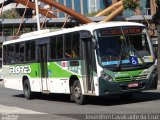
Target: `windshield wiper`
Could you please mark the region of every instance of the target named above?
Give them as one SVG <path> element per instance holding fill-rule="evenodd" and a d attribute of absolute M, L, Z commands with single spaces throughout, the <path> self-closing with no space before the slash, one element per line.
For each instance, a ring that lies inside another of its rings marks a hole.
<path fill-rule="evenodd" d="M 120 60 L 119 58 L 118 63 L 116 67 L 115 71 L 117 71 L 121 70 L 122 59 L 123 57 L 122 50 L 120 50 Z"/>

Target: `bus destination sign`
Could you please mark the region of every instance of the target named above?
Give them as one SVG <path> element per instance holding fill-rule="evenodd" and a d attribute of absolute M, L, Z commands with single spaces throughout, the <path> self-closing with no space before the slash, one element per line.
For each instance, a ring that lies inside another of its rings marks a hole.
<path fill-rule="evenodd" d="M 130 28 L 126 29 L 122 29 L 124 30 L 118 29 L 106 29 L 100 30 L 100 36 L 104 36 L 115 35 L 130 34 L 137 34 L 142 32 L 142 29 L 140 28 Z"/>

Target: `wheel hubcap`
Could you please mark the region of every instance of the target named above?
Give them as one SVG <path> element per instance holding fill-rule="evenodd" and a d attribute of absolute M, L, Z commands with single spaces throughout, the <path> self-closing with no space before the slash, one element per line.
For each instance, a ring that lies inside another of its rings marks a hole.
<path fill-rule="evenodd" d="M 75 96 L 78 100 L 81 96 L 81 91 L 80 87 L 77 86 L 75 89 Z"/>

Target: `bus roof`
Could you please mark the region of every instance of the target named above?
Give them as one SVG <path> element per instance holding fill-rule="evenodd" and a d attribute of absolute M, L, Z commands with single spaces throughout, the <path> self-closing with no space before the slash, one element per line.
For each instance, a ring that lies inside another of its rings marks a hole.
<path fill-rule="evenodd" d="M 85 30 L 90 31 L 92 32 L 93 30 L 102 28 L 107 27 L 125 26 L 144 26 L 143 24 L 132 22 L 121 22 L 116 21 L 112 22 L 107 22 L 91 23 L 80 26 L 77 26 L 73 28 L 69 28 L 54 30 L 55 29 L 51 30 L 44 30 L 28 33 L 21 35 L 22 36 L 18 39 L 7 41 L 3 43 L 4 45 L 7 44 L 19 42 L 30 40 L 38 39 L 39 38 L 43 38 L 56 35 L 59 35 L 72 32 L 80 31 Z"/>

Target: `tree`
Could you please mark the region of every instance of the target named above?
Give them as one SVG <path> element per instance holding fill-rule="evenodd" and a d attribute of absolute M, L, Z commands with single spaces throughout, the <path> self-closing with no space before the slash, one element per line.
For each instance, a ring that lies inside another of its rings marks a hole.
<path fill-rule="evenodd" d="M 112 1 L 110 0 L 103 0 L 104 5 L 105 7 L 109 7 L 112 3 Z"/>
<path fill-rule="evenodd" d="M 160 0 L 156 0 L 156 4 L 157 6 L 155 15 L 153 16 L 153 20 L 156 25 L 159 25 L 160 23 Z"/>
<path fill-rule="evenodd" d="M 156 26 L 158 35 L 158 51 L 157 55 L 158 53 L 157 58 L 157 62 L 158 76 L 158 81 L 160 77 L 160 71 L 159 73 L 160 69 L 160 51 L 159 53 L 160 49 L 160 0 L 156 0 L 156 3 L 157 7 L 155 15 L 153 16 L 153 20 Z"/>
<path fill-rule="evenodd" d="M 9 10 L 3 13 L 2 14 L 0 17 L 0 18 L 9 19 L 20 18 L 20 15 L 19 14 L 16 10 L 12 9 L 14 10 Z"/>
<path fill-rule="evenodd" d="M 124 10 L 129 9 L 135 11 L 136 8 L 139 7 L 139 4 L 133 0 L 122 0 L 123 2 Z"/>

